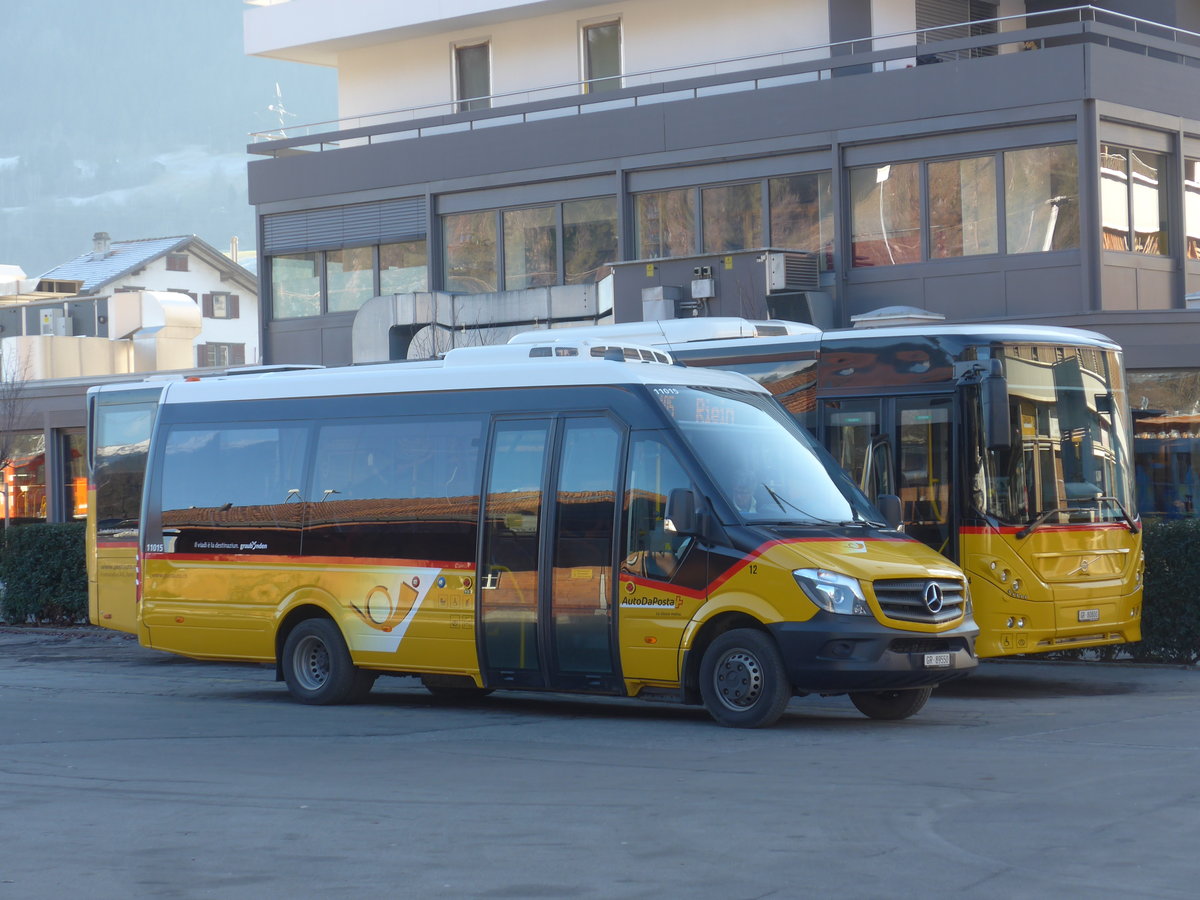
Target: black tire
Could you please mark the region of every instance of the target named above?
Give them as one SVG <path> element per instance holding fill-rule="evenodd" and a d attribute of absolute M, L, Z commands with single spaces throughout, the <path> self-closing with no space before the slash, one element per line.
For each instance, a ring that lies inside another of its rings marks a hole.
<path fill-rule="evenodd" d="M 907 718 L 919 712 L 925 705 L 934 690 L 931 686 L 926 688 L 870 692 L 851 692 L 849 696 L 852 702 L 859 711 L 870 718 L 884 720 L 899 720 Z"/>
<path fill-rule="evenodd" d="M 341 632 L 333 621 L 323 618 L 302 620 L 288 635 L 283 647 L 282 666 L 285 681 L 292 696 L 300 702 L 316 705 L 333 705 L 361 700 L 371 690 L 377 675 L 354 667 Z"/>
<path fill-rule="evenodd" d="M 725 727 L 756 728 L 774 724 L 781 716 L 793 693 L 781 655 L 774 641 L 767 633 L 753 629 L 744 628 L 728 631 L 718 636 L 705 651 L 700 666 L 700 690 L 706 709 L 716 722 Z"/>

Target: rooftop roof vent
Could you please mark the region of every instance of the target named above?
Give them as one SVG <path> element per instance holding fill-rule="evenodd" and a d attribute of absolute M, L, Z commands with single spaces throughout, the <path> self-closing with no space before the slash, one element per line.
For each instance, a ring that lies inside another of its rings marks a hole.
<path fill-rule="evenodd" d="M 921 325 L 944 321 L 946 317 L 942 314 L 910 306 L 891 306 L 881 308 L 849 318 L 855 328 L 891 327 L 895 326 Z"/>

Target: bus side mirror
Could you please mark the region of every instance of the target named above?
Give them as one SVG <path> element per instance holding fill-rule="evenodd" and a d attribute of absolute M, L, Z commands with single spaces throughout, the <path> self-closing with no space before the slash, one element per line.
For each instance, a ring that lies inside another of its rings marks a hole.
<path fill-rule="evenodd" d="M 986 447 L 991 450 L 1003 450 L 1011 447 L 1011 438 L 1007 380 L 1003 375 L 992 374 L 984 378 L 980 386 L 983 424 L 986 431 Z"/>
<path fill-rule="evenodd" d="M 664 527 L 666 531 L 684 535 L 695 535 L 699 533 L 699 519 L 696 509 L 695 497 L 691 490 L 680 488 L 670 490 L 666 506 Z"/>
<path fill-rule="evenodd" d="M 894 494 L 881 494 L 876 499 L 877 506 L 889 528 L 900 531 L 902 524 L 902 509 L 900 497 Z"/>

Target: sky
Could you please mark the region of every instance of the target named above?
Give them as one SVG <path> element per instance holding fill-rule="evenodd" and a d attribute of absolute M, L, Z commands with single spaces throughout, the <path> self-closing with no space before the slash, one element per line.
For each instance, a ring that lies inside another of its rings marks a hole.
<path fill-rule="evenodd" d="M 32 278 L 91 250 L 93 233 L 106 230 L 114 241 L 194 234 L 223 251 L 235 236 L 242 251 L 255 248 L 254 212 L 247 202 L 246 170 L 249 133 L 279 127 L 276 85 L 288 125 L 325 121 L 336 117 L 336 72 L 331 68 L 247 57 L 242 50 L 242 0 L 0 0 L 4 48 L 0 53 L 0 264 L 18 265 Z"/>

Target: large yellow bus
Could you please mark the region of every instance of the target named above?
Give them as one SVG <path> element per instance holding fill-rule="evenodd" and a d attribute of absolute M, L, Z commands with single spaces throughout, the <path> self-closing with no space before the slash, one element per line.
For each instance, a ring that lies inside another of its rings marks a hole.
<path fill-rule="evenodd" d="M 795 693 L 848 694 L 860 711 L 875 718 L 904 718 L 921 709 L 934 686 L 973 668 L 975 634 L 965 576 L 944 557 L 888 526 L 865 496 L 760 385 L 741 375 L 683 368 L 657 350 L 557 343 L 524 347 L 464 348 L 436 361 L 306 372 L 209 378 L 158 385 L 148 446 L 139 427 L 119 436 L 106 430 L 103 410 L 121 408 L 92 394 L 98 482 L 114 447 L 145 448 L 145 476 L 137 539 L 138 585 L 124 607 L 100 591 L 100 625 L 133 622 L 142 645 L 199 658 L 273 663 L 296 699 L 316 705 L 363 698 L 380 674 L 417 675 L 433 694 L 462 697 L 507 688 L 663 698 L 702 704 L 720 724 L 752 728 L 774 722 Z"/>
<path fill-rule="evenodd" d="M 901 496 L 903 530 L 960 564 L 969 577 L 980 636 L 976 649 L 981 658 L 1113 645 L 1140 640 L 1143 566 L 1140 523 L 1135 502 L 1131 426 L 1120 347 L 1101 335 L 1077 329 L 1000 324 L 954 325 L 939 323 L 826 330 L 792 322 L 699 318 L 554 330 L 552 336 L 634 341 L 663 348 L 684 364 L 742 372 L 767 387 L 800 423 L 813 433 L 872 498 L 888 493 Z M 517 335 L 512 342 L 548 340 L 546 330 Z"/>

